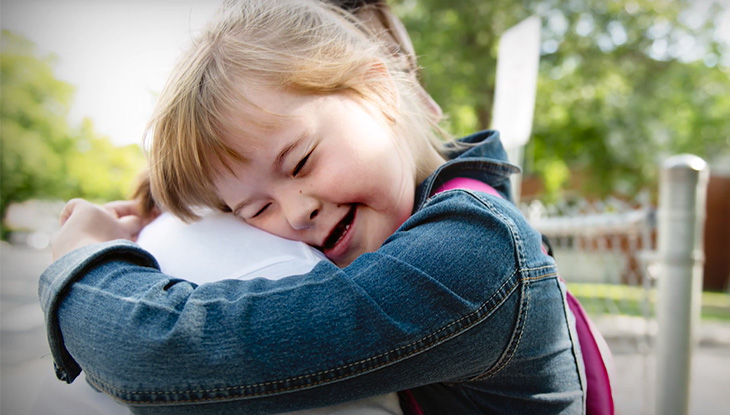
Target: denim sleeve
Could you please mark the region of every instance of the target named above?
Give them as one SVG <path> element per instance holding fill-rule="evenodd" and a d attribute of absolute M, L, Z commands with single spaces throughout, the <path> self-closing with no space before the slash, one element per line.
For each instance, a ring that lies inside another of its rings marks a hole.
<path fill-rule="evenodd" d="M 48 338 L 57 378 L 70 384 L 79 374 L 81 369 L 74 359 L 70 356 L 63 343 L 63 339 L 59 326 L 57 314 L 59 304 L 67 290 L 67 287 L 89 270 L 93 269 L 99 262 L 107 261 L 109 257 L 120 256 L 127 258 L 129 262 L 160 269 L 155 259 L 136 245 L 126 240 L 119 240 L 80 248 L 64 256 L 56 261 L 41 275 L 39 283 L 39 299 L 45 318 Z"/>
<path fill-rule="evenodd" d="M 133 243 L 116 242 L 80 249 L 54 263 L 41 277 L 40 293 L 54 358 L 69 382 L 82 366 L 91 384 L 132 406 L 140 414 L 153 407 L 154 413 L 180 413 L 180 405 L 195 404 L 195 413 L 219 413 L 230 410 L 281 412 L 313 405 L 325 405 L 440 382 L 456 382 L 478 376 L 503 359 L 505 350 L 515 339 L 514 327 L 521 280 L 554 277 L 552 264 L 533 265 L 523 251 L 526 244 L 539 248 L 540 236 L 529 230 L 508 202 L 478 198 L 463 190 L 440 195 L 409 219 L 377 252 L 364 254 L 344 270 L 324 261 L 306 275 L 278 280 L 230 280 L 198 285 L 159 273 L 153 259 Z"/>

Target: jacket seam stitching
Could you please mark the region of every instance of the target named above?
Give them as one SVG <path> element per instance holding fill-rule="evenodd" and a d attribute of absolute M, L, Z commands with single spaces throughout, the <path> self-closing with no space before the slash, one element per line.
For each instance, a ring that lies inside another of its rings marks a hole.
<path fill-rule="evenodd" d="M 470 328 L 484 321 L 490 313 L 486 313 L 480 318 L 449 335 L 442 338 L 433 339 L 423 346 L 404 355 L 399 356 L 393 360 L 389 360 L 372 367 L 365 368 L 355 372 L 341 375 L 336 377 L 302 385 L 291 386 L 283 389 L 276 388 L 272 391 L 249 393 L 240 393 L 230 396 L 195 399 L 173 400 L 161 402 L 157 401 L 141 401 L 125 398 L 118 395 L 157 395 L 195 393 L 208 393 L 223 392 L 238 389 L 251 389 L 302 380 L 345 369 L 372 361 L 425 341 L 431 338 L 464 320 L 479 314 L 485 310 L 488 305 L 507 284 L 511 282 L 515 273 L 514 271 L 486 302 L 472 312 L 444 326 L 436 331 L 408 344 L 368 358 L 339 367 L 296 377 L 248 385 L 232 386 L 223 388 L 157 392 L 137 392 L 118 389 L 110 386 L 87 373 L 96 386 L 114 394 L 118 399 L 131 404 L 165 404 L 185 402 L 203 402 L 234 399 L 235 398 L 264 396 L 289 391 L 306 389 L 323 384 L 332 383 L 345 378 L 355 377 L 365 372 L 376 370 L 385 366 L 396 363 L 412 356 L 416 355 L 433 346 L 455 337 Z M 521 282 L 547 278 L 556 275 L 554 272 L 548 274 L 530 277 L 524 277 L 514 282 L 515 287 Z M 534 269 L 550 268 L 548 267 L 538 267 Z"/>
<path fill-rule="evenodd" d="M 475 381 L 490 377 L 497 374 L 507 366 L 511 361 L 520 345 L 522 337 L 524 333 L 524 329 L 528 315 L 527 314 L 529 310 L 529 302 L 530 298 L 529 287 L 525 286 L 524 289 L 525 296 L 524 303 L 524 309 L 522 313 L 520 313 L 520 318 L 517 325 L 517 329 L 519 330 L 519 335 L 513 347 L 512 345 L 512 340 L 508 346 L 508 353 L 505 359 L 500 359 L 501 361 L 493 368 L 478 376 L 473 379 Z M 526 282 L 530 282 L 528 278 Z"/>

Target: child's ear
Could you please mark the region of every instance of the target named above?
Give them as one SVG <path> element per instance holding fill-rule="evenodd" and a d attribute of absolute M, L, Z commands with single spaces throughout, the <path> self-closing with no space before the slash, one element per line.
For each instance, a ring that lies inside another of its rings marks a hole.
<path fill-rule="evenodd" d="M 387 65 L 379 59 L 371 63 L 365 72 L 363 77 L 366 82 L 366 88 L 378 98 L 381 100 L 384 105 L 382 109 L 384 114 L 390 121 L 394 121 L 393 113 L 398 111 L 400 100 L 400 95 L 396 83 L 388 69 Z"/>

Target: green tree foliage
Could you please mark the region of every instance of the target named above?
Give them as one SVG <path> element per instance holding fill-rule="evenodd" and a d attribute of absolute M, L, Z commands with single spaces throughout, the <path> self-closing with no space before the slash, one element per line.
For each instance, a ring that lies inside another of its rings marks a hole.
<path fill-rule="evenodd" d="M 2 32 L 2 55 L 0 61 L 0 118 L 0 136 L 2 152 L 0 207 L 2 218 L 9 203 L 28 199 L 35 196 L 46 197 L 63 188 L 66 180 L 64 160 L 57 156 L 67 152 L 75 145 L 65 119 L 73 90 L 71 86 L 54 78 L 49 60 L 39 60 L 27 53 L 33 50 L 32 44 L 7 32 Z"/>
<path fill-rule="evenodd" d="M 1 154 L 0 175 L 0 218 L 4 218 L 8 204 L 35 198 L 60 198 L 83 197 L 99 201 L 123 198 L 128 190 L 131 182 L 144 164 L 144 157 L 140 148 L 134 145 L 122 148 L 114 148 L 107 137 L 97 137 L 89 120 L 85 121 L 81 127 L 74 128 L 67 122 L 69 106 L 74 92 L 72 86 L 55 78 L 52 69 L 53 59 L 35 57 L 34 44 L 20 37 L 3 30 L 0 60 L 0 147 Z"/>
<path fill-rule="evenodd" d="M 423 68 L 422 77 L 428 89 L 450 117 L 450 128 L 460 134 L 489 127 L 494 87 L 498 38 L 502 32 L 529 16 L 538 15 L 543 22 L 540 72 L 533 136 L 526 150 L 525 173 L 539 175 L 556 190 L 571 187 L 566 170 L 583 177 L 580 194 L 601 197 L 610 193 L 629 196 L 644 188 L 655 188 L 658 162 L 670 154 L 690 152 L 712 161 L 716 155 L 730 151 L 730 51 L 716 36 L 717 18 L 725 5 L 722 1 L 700 2 L 705 10 L 688 0 L 541 0 L 517 2 L 506 0 L 444 2 L 440 0 L 396 0 L 396 10 L 410 31 Z"/>
<path fill-rule="evenodd" d="M 68 167 L 68 176 L 71 180 L 69 189 L 73 197 L 83 197 L 89 199 L 101 201 L 119 200 L 127 197 L 133 183 L 147 162 L 139 145 L 116 146 L 106 137 L 100 137 L 93 132 L 93 123 L 87 119 L 83 121 L 76 142 L 76 149 L 65 156 Z"/>

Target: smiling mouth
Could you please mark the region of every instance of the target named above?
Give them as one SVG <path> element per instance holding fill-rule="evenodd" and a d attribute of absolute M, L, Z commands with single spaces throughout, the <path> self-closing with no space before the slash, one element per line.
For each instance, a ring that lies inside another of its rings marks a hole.
<path fill-rule="evenodd" d="M 353 205 L 345 216 L 335 227 L 325 241 L 321 249 L 324 251 L 330 250 L 335 247 L 340 240 L 346 235 L 349 230 L 354 219 L 356 210 L 355 205 Z"/>

